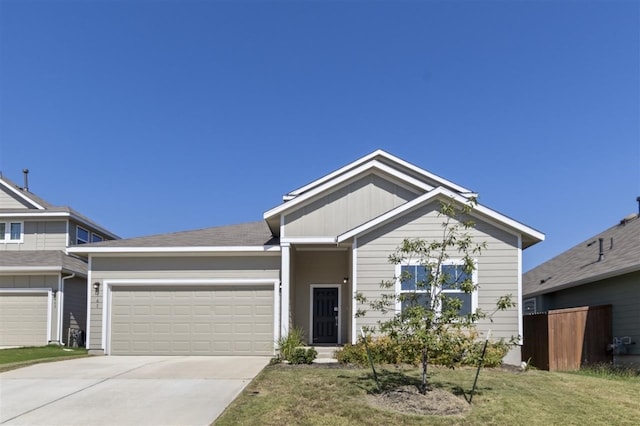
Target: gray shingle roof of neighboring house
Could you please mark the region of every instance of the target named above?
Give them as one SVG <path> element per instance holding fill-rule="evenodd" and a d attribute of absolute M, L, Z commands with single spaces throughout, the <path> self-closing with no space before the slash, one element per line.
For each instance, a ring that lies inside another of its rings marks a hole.
<path fill-rule="evenodd" d="M 92 247 L 139 247 L 143 248 L 148 247 L 227 247 L 250 246 L 264 246 L 279 245 L 279 240 L 272 235 L 265 221 L 247 223 L 234 225 L 215 227 L 156 235 L 100 242 L 86 245 Z"/>
<path fill-rule="evenodd" d="M 119 238 L 117 235 L 106 229 L 92 220 L 73 209 L 67 206 L 55 206 L 30 191 L 24 189 L 5 177 L 0 175 L 0 179 L 24 195 L 24 196 L 43 207 L 47 212 L 54 213 L 67 213 L 84 224 L 96 229 L 112 238 Z M 17 216 L 26 212 L 32 212 L 33 210 L 28 210 L 17 208 L 13 208 L 9 209 L 0 209 L 1 213 L 15 214 Z"/>
<path fill-rule="evenodd" d="M 640 215 L 630 215 L 618 224 L 564 252 L 550 260 L 534 268 L 523 275 L 523 297 L 530 297 L 584 284 L 595 281 L 635 271 L 640 270 Z M 599 238 L 603 238 L 603 258 L 599 260 L 600 247 Z"/>
<path fill-rule="evenodd" d="M 65 272 L 74 272 L 86 276 L 88 268 L 87 262 L 74 256 L 67 255 L 61 251 L 4 251 L 0 256 L 0 272 L 15 272 L 15 270 L 28 270 L 32 268 L 59 270 Z"/>

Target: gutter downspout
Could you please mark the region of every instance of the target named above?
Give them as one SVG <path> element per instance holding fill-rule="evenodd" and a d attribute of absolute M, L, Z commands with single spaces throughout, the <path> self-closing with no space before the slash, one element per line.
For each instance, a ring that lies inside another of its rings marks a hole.
<path fill-rule="evenodd" d="M 60 288 L 59 288 L 57 300 L 58 306 L 58 342 L 62 345 L 62 338 L 61 340 L 62 335 L 64 303 L 64 283 L 66 280 L 74 278 L 77 274 L 75 272 L 70 275 L 61 278 Z"/>

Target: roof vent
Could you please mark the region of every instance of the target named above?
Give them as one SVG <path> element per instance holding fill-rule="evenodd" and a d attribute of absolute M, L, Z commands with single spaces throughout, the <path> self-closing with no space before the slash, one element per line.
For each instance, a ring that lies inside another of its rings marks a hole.
<path fill-rule="evenodd" d="M 22 189 L 25 191 L 29 191 L 28 179 L 28 175 L 29 171 L 26 167 L 24 170 L 23 168 L 24 180 L 24 185 Z"/>

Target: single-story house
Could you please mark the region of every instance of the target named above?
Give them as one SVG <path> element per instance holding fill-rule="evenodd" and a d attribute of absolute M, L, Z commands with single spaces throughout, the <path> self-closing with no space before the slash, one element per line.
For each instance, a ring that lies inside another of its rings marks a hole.
<path fill-rule="evenodd" d="M 609 348 L 613 353 L 615 362 L 640 364 L 640 213 L 627 216 L 617 224 L 577 245 L 525 273 L 523 277 L 523 304 L 525 313 L 543 312 L 548 310 L 586 306 L 611 305 L 612 311 L 612 329 L 614 340 Z"/>
<path fill-rule="evenodd" d="M 90 266 L 88 288 L 90 295 L 88 327 L 88 347 L 91 353 L 113 354 L 273 355 L 276 340 L 293 326 L 303 328 L 311 345 L 337 345 L 357 341 L 360 327 L 376 325 L 382 314 L 355 315 L 361 307 L 353 296 L 359 291 L 370 299 L 381 295 L 380 281 L 396 277 L 395 265 L 388 263 L 388 257 L 405 238 L 437 238 L 442 229 L 442 219 L 438 214 L 442 201 L 464 204 L 476 193 L 383 151 L 378 150 L 285 195 L 282 203 L 264 213 L 263 220 L 257 222 L 105 242 L 72 248 L 70 252 L 88 257 Z M 487 242 L 487 248 L 477 258 L 476 280 L 480 288 L 467 303 L 466 309 L 482 308 L 492 312 L 498 298 L 508 292 L 521 299 L 522 250 L 545 239 L 542 233 L 483 205 L 477 205 L 472 214 L 478 226 L 473 230 L 477 241 Z M 506 338 L 523 334 L 520 304 L 515 308 L 499 313 L 491 324 L 487 321 L 478 324 L 481 331 L 493 330 L 493 336 Z M 507 356 L 506 362 L 520 363 L 520 352 L 518 347 Z"/>
<path fill-rule="evenodd" d="M 118 238 L 116 235 L 69 207 L 53 205 L 28 190 L 27 175 L 25 170 L 25 186 L 19 186 L 0 174 L 0 347 L 15 346 L 41 346 L 49 343 L 70 344 L 70 331 L 86 330 L 88 265 L 86 259 L 65 252 L 69 246 Z"/>

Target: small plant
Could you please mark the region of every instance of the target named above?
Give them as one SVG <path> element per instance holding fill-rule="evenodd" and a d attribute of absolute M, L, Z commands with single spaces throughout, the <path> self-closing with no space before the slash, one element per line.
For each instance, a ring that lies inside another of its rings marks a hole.
<path fill-rule="evenodd" d="M 284 360 L 289 362 L 292 364 L 311 364 L 317 355 L 317 351 L 311 347 L 305 347 L 305 340 L 304 331 L 300 328 L 296 327 L 292 327 L 287 335 L 278 339 L 277 343 L 279 355 L 277 359 L 280 361 Z"/>
<path fill-rule="evenodd" d="M 312 347 L 296 347 L 292 352 L 289 357 L 288 361 L 292 364 L 310 364 L 314 361 L 317 356 L 317 351 Z"/>

